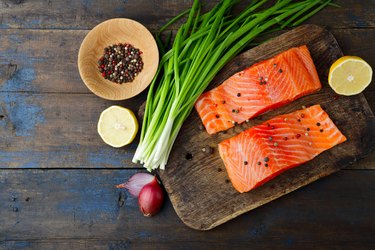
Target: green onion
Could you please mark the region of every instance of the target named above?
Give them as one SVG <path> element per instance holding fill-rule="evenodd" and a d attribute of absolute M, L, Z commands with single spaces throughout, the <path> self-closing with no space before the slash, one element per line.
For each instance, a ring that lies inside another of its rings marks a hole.
<path fill-rule="evenodd" d="M 285 27 L 291 27 L 299 24 L 326 6 L 331 4 L 331 0 L 306 0 L 302 1 L 282 0 L 275 1 L 271 7 L 263 7 L 268 0 L 254 0 L 241 13 L 235 16 L 231 13 L 231 9 L 239 1 L 227 0 L 222 0 L 212 9 L 205 13 L 201 13 L 201 5 L 199 0 L 195 0 L 191 8 L 178 15 L 161 28 L 156 37 L 162 56 L 156 75 L 151 83 L 146 102 L 146 108 L 141 133 L 140 141 L 132 162 L 139 162 L 150 171 L 158 168 L 164 169 L 166 165 L 175 140 L 184 122 L 189 115 L 197 99 L 207 87 L 214 77 L 224 66 L 228 61 L 232 59 L 245 48 L 254 43 L 255 38 L 273 31 L 278 31 Z M 174 38 L 172 46 L 167 52 L 170 36 L 164 44 L 161 38 L 163 32 L 173 23 L 186 15 L 187 20 L 179 28 Z"/>

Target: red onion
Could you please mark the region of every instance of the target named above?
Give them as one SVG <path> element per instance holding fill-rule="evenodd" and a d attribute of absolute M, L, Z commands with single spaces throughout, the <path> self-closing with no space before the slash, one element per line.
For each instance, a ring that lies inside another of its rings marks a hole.
<path fill-rule="evenodd" d="M 115 187 L 119 188 L 123 188 L 127 189 L 132 196 L 137 197 L 138 197 L 141 190 L 145 185 L 151 183 L 154 179 L 155 178 L 153 175 L 146 173 L 138 173 L 134 175 L 125 183 L 120 184 Z"/>
<path fill-rule="evenodd" d="M 144 186 L 139 194 L 138 202 L 139 204 L 140 209 L 144 216 L 152 216 L 159 212 L 160 209 L 163 203 L 164 198 L 164 194 L 162 189 L 157 180 L 154 176 L 154 180 L 150 183 Z"/>
<path fill-rule="evenodd" d="M 163 190 L 158 181 L 156 177 L 150 174 L 146 173 L 137 173 L 130 178 L 126 183 L 120 184 L 115 187 L 120 188 L 126 188 L 133 197 L 138 197 L 138 202 L 141 212 L 146 216 L 152 216 L 156 214 L 160 209 L 163 203 L 164 198 L 164 194 Z"/>

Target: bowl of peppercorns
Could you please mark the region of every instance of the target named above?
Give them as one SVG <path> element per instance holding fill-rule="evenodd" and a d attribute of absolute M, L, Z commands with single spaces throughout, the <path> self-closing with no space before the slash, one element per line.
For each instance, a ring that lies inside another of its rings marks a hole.
<path fill-rule="evenodd" d="M 94 94 L 105 99 L 112 100 L 122 100 L 130 98 L 142 92 L 151 82 L 156 73 L 158 67 L 159 59 L 158 47 L 154 38 L 147 28 L 138 22 L 130 19 L 122 18 L 118 18 L 105 21 L 96 26 L 88 33 L 81 44 L 78 56 L 78 66 L 80 75 L 84 83 Z"/>

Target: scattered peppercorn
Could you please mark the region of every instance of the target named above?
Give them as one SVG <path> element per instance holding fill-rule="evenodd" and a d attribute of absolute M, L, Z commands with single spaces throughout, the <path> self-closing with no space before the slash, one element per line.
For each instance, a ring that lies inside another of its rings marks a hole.
<path fill-rule="evenodd" d="M 269 157 L 265 157 L 264 160 L 265 162 L 269 162 Z"/>
<path fill-rule="evenodd" d="M 237 111 L 234 109 L 232 109 L 232 112 L 235 113 Z"/>
<path fill-rule="evenodd" d="M 287 137 L 282 138 L 286 141 L 287 139 L 288 141 L 288 137 Z"/>
<path fill-rule="evenodd" d="M 282 73 L 284 71 L 281 69 L 279 69 L 279 73 Z"/>
<path fill-rule="evenodd" d="M 239 113 L 239 109 L 237 109 L 236 108 L 235 113 Z"/>
<path fill-rule="evenodd" d="M 257 162 L 258 165 L 262 165 L 261 164 L 260 160 L 259 162 Z"/>
<path fill-rule="evenodd" d="M 315 125 L 320 126 L 321 124 L 319 122 Z"/>
<path fill-rule="evenodd" d="M 216 114 L 215 118 L 216 116 L 216 118 L 220 118 L 220 115 Z"/>
<path fill-rule="evenodd" d="M 222 104 L 225 104 L 227 102 L 224 100 L 223 99 Z"/>
<path fill-rule="evenodd" d="M 320 129 L 320 132 L 323 132 L 323 129 Z"/>
<path fill-rule="evenodd" d="M 185 156 L 186 160 L 192 160 L 193 159 L 193 155 L 191 153 L 187 153 Z"/>
<path fill-rule="evenodd" d="M 237 93 L 237 97 L 240 97 L 241 95 L 241 93 Z"/>
<path fill-rule="evenodd" d="M 268 164 L 265 164 L 265 167 L 268 167 Z"/>
<path fill-rule="evenodd" d="M 271 142 L 273 139 L 273 137 L 271 136 L 268 138 Z"/>
<path fill-rule="evenodd" d="M 213 148 L 209 146 L 206 146 L 202 148 L 202 152 L 204 152 L 208 154 L 212 154 L 213 152 Z"/>
<path fill-rule="evenodd" d="M 246 161 L 244 161 L 244 165 L 248 165 L 248 162 Z"/>
<path fill-rule="evenodd" d="M 307 131 L 310 131 L 310 128 L 307 128 Z"/>
<path fill-rule="evenodd" d="M 273 67 L 276 67 L 278 65 L 275 63 L 274 62 Z"/>
<path fill-rule="evenodd" d="M 301 119 L 297 119 L 298 122 L 301 122 Z"/>
<path fill-rule="evenodd" d="M 98 67 L 101 74 L 104 78 L 116 83 L 123 84 L 121 83 L 132 82 L 135 78 L 142 70 L 144 65 L 141 57 L 142 51 L 136 48 L 129 44 L 125 43 L 120 43 L 116 45 L 111 45 L 105 48 L 103 56 L 98 60 Z"/>

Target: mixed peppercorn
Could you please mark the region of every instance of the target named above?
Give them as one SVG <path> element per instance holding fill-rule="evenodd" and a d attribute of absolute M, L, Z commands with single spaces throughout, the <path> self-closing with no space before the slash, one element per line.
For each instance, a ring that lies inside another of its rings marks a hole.
<path fill-rule="evenodd" d="M 116 83 L 120 84 L 128 82 L 132 82 L 137 75 L 142 71 L 144 65 L 141 57 L 142 53 L 139 49 L 135 48 L 131 45 L 126 43 L 120 43 L 115 45 L 111 45 L 105 48 L 104 49 L 104 55 L 99 59 L 98 63 L 98 67 L 100 72 L 104 78 Z"/>

